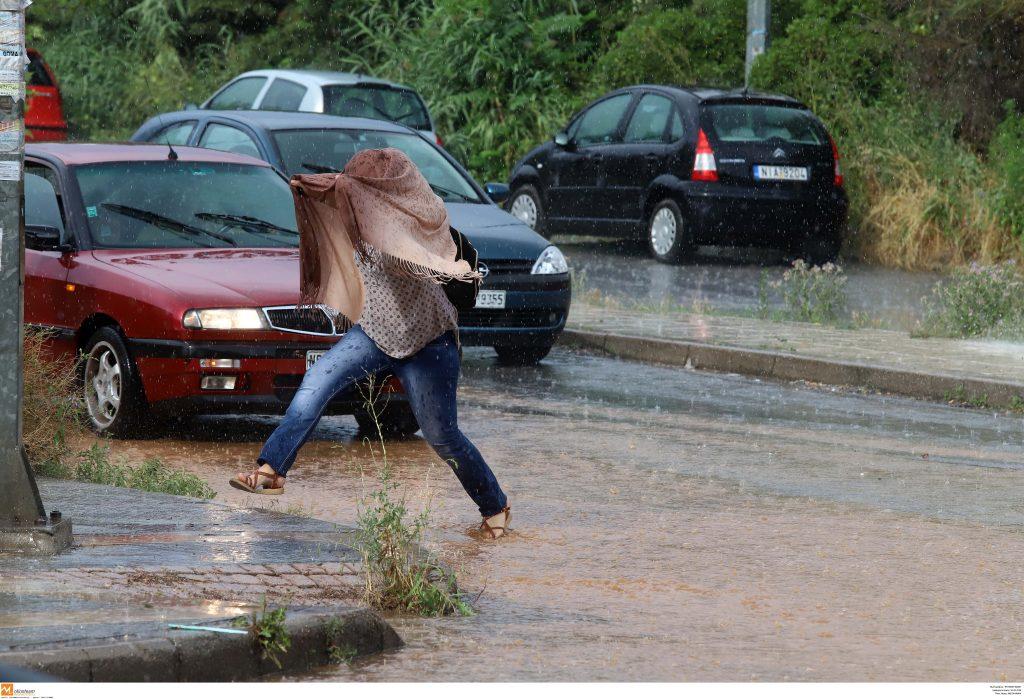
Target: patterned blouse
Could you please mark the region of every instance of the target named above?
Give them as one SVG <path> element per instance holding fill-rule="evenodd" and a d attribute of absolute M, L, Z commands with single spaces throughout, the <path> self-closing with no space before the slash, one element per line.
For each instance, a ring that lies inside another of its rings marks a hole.
<path fill-rule="evenodd" d="M 364 280 L 365 300 L 359 324 L 363 330 L 386 355 L 395 358 L 409 357 L 449 330 L 457 332 L 458 322 L 457 311 L 447 297 L 442 286 L 429 280 L 404 276 L 388 272 L 386 265 L 365 262 L 356 256 L 356 264 Z"/>

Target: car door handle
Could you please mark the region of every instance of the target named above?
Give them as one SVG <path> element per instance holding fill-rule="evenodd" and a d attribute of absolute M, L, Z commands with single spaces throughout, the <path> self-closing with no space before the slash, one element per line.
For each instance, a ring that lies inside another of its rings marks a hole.
<path fill-rule="evenodd" d="M 648 160 L 656 160 L 660 159 L 660 155 L 656 153 L 646 153 L 645 155 L 644 153 L 644 158 Z"/>
<path fill-rule="evenodd" d="M 589 159 L 599 161 L 603 159 L 604 158 L 603 154 L 599 153 L 593 153 L 588 156 Z"/>

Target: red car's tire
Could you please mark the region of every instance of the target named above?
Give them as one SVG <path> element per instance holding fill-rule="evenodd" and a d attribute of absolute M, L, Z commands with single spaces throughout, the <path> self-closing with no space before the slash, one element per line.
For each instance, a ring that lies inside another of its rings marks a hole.
<path fill-rule="evenodd" d="M 377 416 L 379 423 L 366 411 L 358 411 L 354 415 L 361 432 L 373 439 L 400 439 L 409 437 L 419 430 L 419 424 L 411 408 L 406 402 L 388 402 Z"/>
<path fill-rule="evenodd" d="M 117 437 L 139 436 L 148 423 L 149 411 L 137 366 L 131 357 L 119 332 L 110 326 L 98 329 L 84 345 L 82 367 L 83 395 L 88 423 L 99 434 Z"/>

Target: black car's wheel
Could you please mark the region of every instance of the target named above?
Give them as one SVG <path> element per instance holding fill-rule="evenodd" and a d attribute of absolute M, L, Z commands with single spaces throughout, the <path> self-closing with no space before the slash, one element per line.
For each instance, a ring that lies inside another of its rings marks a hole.
<path fill-rule="evenodd" d="M 406 402 L 387 402 L 377 416 L 377 421 L 368 411 L 359 411 L 353 414 L 361 431 L 375 439 L 379 437 L 387 439 L 409 437 L 419 430 L 419 424 L 410 406 Z"/>
<path fill-rule="evenodd" d="M 796 255 L 812 266 L 819 266 L 831 262 L 835 262 L 840 252 L 841 243 L 836 236 L 828 234 L 813 234 L 804 238 L 797 247 Z"/>
<path fill-rule="evenodd" d="M 538 233 L 545 234 L 545 222 L 543 210 L 539 193 L 533 185 L 524 185 L 517 188 L 508 200 L 508 211 L 514 216 Z"/>
<path fill-rule="evenodd" d="M 149 412 L 137 367 L 131 358 L 120 334 L 113 327 L 102 327 L 91 336 L 84 348 L 84 358 L 82 370 L 84 402 L 89 423 L 97 433 L 119 437 L 138 435 L 146 425 Z"/>
<path fill-rule="evenodd" d="M 648 219 L 647 232 L 647 242 L 650 253 L 657 261 L 665 263 L 677 263 L 691 256 L 693 251 L 693 235 L 677 204 L 669 199 L 664 199 L 654 206 Z"/>
<path fill-rule="evenodd" d="M 528 347 L 510 346 L 495 346 L 494 348 L 498 357 L 499 363 L 506 366 L 522 366 L 535 365 L 545 358 L 550 353 L 552 346 L 548 345 L 546 346 L 532 346 Z"/>

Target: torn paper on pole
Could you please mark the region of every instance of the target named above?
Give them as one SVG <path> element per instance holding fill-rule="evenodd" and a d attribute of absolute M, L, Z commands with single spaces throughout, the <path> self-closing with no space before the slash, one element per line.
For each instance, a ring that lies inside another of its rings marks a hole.
<path fill-rule="evenodd" d="M 21 164 L 20 160 L 0 160 L 0 181 L 16 181 L 20 179 L 20 168 Z"/>

